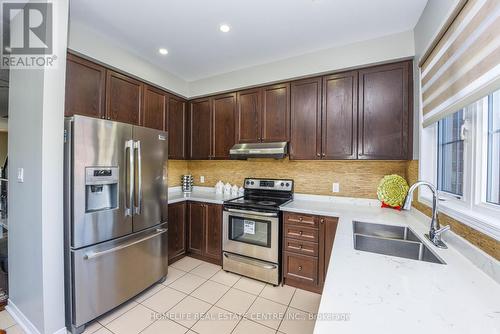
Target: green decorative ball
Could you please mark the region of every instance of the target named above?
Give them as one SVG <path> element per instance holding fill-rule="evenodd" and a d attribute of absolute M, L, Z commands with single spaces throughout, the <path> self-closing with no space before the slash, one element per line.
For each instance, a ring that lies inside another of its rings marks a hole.
<path fill-rule="evenodd" d="M 377 189 L 377 193 L 379 200 L 388 205 L 394 207 L 402 206 L 407 195 L 409 188 L 408 184 L 404 178 L 396 174 L 387 175 L 382 178 L 379 184 Z"/>

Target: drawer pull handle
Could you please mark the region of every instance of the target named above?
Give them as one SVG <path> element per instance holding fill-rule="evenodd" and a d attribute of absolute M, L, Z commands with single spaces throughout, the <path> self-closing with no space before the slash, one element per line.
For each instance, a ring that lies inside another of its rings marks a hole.
<path fill-rule="evenodd" d="M 299 266 L 298 269 L 300 271 L 302 271 L 302 266 Z"/>

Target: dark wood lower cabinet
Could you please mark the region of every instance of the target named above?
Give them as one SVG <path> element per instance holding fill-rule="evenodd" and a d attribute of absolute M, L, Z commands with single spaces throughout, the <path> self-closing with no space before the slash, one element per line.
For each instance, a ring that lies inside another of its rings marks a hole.
<path fill-rule="evenodd" d="M 222 205 L 194 202 L 190 202 L 187 204 L 188 230 L 188 250 L 189 255 L 203 260 L 217 264 L 222 264 Z"/>
<path fill-rule="evenodd" d="M 170 204 L 168 207 L 168 260 L 170 264 L 181 258 L 185 255 L 186 251 L 186 203 L 181 201 L 180 203 Z"/>
<path fill-rule="evenodd" d="M 189 202 L 187 205 L 188 236 L 188 245 L 187 249 L 190 254 L 202 255 L 203 251 L 203 238 L 205 217 L 206 215 L 205 204 L 196 202 Z"/>
<path fill-rule="evenodd" d="M 293 286 L 318 293 L 322 292 L 323 287 L 329 263 L 338 222 L 338 218 L 309 215 L 303 215 L 292 213 L 284 213 L 283 258 L 283 276 L 284 284 Z"/>
<path fill-rule="evenodd" d="M 204 239 L 203 256 L 214 260 L 218 263 L 221 263 L 222 257 L 222 206 L 215 204 L 206 204 L 206 214 L 204 235 Z"/>

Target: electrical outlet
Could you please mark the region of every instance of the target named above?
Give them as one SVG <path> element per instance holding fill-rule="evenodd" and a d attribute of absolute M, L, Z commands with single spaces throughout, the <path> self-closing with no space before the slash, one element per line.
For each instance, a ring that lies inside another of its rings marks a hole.
<path fill-rule="evenodd" d="M 205 177 L 204 176 L 200 176 L 200 183 L 205 183 Z"/>
<path fill-rule="evenodd" d="M 337 193 L 341 190 L 340 189 L 339 183 L 335 183 L 335 181 L 332 185 L 332 191 L 333 193 Z"/>

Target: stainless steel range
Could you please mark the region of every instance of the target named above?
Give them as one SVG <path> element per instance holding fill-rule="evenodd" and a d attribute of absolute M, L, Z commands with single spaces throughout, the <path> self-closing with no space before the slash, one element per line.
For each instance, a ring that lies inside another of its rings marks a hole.
<path fill-rule="evenodd" d="M 224 202 L 223 225 L 223 269 L 229 271 L 277 285 L 280 283 L 281 241 L 282 221 L 279 207 L 293 199 L 293 180 L 260 179 L 248 178 L 244 181 L 245 196 Z"/>

